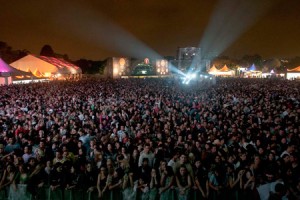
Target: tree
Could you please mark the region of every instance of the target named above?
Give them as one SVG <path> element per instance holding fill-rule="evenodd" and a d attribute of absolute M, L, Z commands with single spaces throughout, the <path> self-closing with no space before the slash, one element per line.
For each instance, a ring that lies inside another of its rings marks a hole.
<path fill-rule="evenodd" d="M 55 57 L 55 54 L 51 46 L 49 45 L 44 45 L 41 50 L 40 55 L 43 56 L 51 57 Z"/>
<path fill-rule="evenodd" d="M 81 60 L 78 60 L 74 63 L 82 69 L 82 73 L 85 73 L 83 74 L 88 73 L 86 72 L 90 70 L 89 69 L 91 66 L 91 64 L 89 60 L 83 59 L 79 59 Z"/>
<path fill-rule="evenodd" d="M 104 74 L 105 68 L 107 64 L 107 59 L 105 60 L 100 64 L 99 69 L 99 74 L 102 75 Z"/>
<path fill-rule="evenodd" d="M 69 56 L 66 54 L 64 54 L 63 57 L 64 60 L 69 61 L 70 61 Z"/>
<path fill-rule="evenodd" d="M 0 41 L 0 56 L 5 62 L 10 63 L 15 60 L 16 55 L 15 51 L 12 50 L 12 46 L 11 48 L 7 43 L 3 42 Z"/>
<path fill-rule="evenodd" d="M 247 55 L 243 56 L 241 60 L 240 59 L 240 64 L 243 66 L 248 67 L 252 65 L 253 64 L 258 68 L 256 69 L 261 69 L 263 66 L 263 60 L 261 56 L 257 54 L 253 55 Z"/>
<path fill-rule="evenodd" d="M 272 58 L 274 59 L 269 59 L 265 61 L 264 66 L 265 67 L 269 70 L 275 69 L 279 69 L 281 66 L 281 61 L 277 58 Z"/>
<path fill-rule="evenodd" d="M 290 69 L 300 66 L 300 57 L 298 56 L 296 57 L 295 57 L 284 63 L 286 67 Z"/>
<path fill-rule="evenodd" d="M 218 56 L 220 57 L 216 57 L 212 62 L 212 64 L 218 67 L 224 67 L 222 66 L 227 65 L 227 67 L 231 68 L 231 69 L 235 68 L 238 64 L 238 61 L 234 59 L 230 58 L 227 56 Z"/>

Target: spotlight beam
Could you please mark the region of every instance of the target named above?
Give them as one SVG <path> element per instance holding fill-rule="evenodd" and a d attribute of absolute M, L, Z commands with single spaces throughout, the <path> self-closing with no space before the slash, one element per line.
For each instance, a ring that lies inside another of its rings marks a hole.
<path fill-rule="evenodd" d="M 75 2 L 72 2 L 72 6 L 62 5 L 63 9 L 58 8 L 53 14 L 54 18 L 51 22 L 56 24 L 58 28 L 63 26 L 68 32 L 65 34 L 72 34 L 80 41 L 92 43 L 99 47 L 103 46 L 113 52 L 117 52 L 123 56 L 133 57 L 140 59 L 147 57 L 157 59 L 164 59 L 161 55 L 139 40 L 130 33 L 108 19 L 104 16 L 90 8 L 85 5 L 76 4 Z M 169 70 L 180 74 L 184 74 L 170 63 L 169 62 Z M 58 17 L 65 20 L 56 20 Z"/>
<path fill-rule="evenodd" d="M 201 40 L 199 47 L 203 48 L 202 55 L 205 57 L 211 57 L 210 54 L 212 51 L 216 55 L 221 54 L 225 50 L 246 31 L 264 14 L 275 4 L 279 2 L 279 0 L 270 1 L 250 0 L 252 1 L 236 0 L 220 0 L 216 7 L 214 12 Z"/>
<path fill-rule="evenodd" d="M 121 55 L 133 57 L 138 58 L 144 58 L 146 54 L 149 58 L 161 58 L 160 55 L 145 44 L 139 40 L 135 38 L 132 34 L 125 30 L 108 19 L 100 13 L 95 11 L 93 8 L 87 7 L 86 5 L 76 4 L 75 2 L 70 6 L 63 6 L 63 10 L 59 9 L 54 13 L 55 17 L 52 22 L 53 23 L 57 24 L 57 27 L 65 27 L 69 34 L 73 34 L 79 41 L 88 42 L 100 47 L 104 46 L 107 49 L 111 51 L 120 53 Z M 65 20 L 54 20 L 58 17 Z"/>

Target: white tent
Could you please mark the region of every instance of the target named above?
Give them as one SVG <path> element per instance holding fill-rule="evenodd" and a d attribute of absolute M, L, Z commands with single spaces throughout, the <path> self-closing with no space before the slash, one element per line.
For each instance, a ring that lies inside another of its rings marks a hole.
<path fill-rule="evenodd" d="M 230 70 L 227 66 L 228 65 L 225 65 L 219 70 L 214 66 L 210 69 L 208 73 L 216 76 L 234 76 L 235 74 L 234 70 Z"/>
<path fill-rule="evenodd" d="M 64 78 L 77 77 L 81 77 L 82 71 L 79 67 L 71 63 L 59 58 L 41 56 L 28 55 L 10 64 L 17 69 L 24 71 L 29 71 L 31 72 L 38 77 L 53 78 Z"/>
<path fill-rule="evenodd" d="M 214 64 L 209 70 L 208 72 L 209 74 L 216 75 L 219 71 L 215 66 Z"/>
<path fill-rule="evenodd" d="M 300 66 L 297 67 L 292 69 L 287 69 L 287 77 L 285 78 L 290 79 L 300 79 Z"/>

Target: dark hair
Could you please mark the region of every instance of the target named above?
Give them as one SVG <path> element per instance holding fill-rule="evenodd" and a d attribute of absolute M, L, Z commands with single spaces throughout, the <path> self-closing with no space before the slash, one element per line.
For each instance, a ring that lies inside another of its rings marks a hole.
<path fill-rule="evenodd" d="M 282 157 L 283 160 L 285 158 L 288 157 L 290 156 L 288 154 L 284 154 Z"/>
<path fill-rule="evenodd" d="M 276 193 L 285 194 L 286 193 L 286 189 L 285 185 L 281 183 L 277 183 L 275 186 L 275 191 Z"/>
<path fill-rule="evenodd" d="M 144 145 L 150 147 L 150 145 L 151 144 L 147 143 Z"/>
<path fill-rule="evenodd" d="M 64 165 L 60 162 L 57 162 L 56 164 L 55 162 L 54 169 L 56 169 L 63 166 Z"/>
<path fill-rule="evenodd" d="M 170 166 L 166 166 L 167 176 L 173 176 L 174 174 L 173 168 Z"/>

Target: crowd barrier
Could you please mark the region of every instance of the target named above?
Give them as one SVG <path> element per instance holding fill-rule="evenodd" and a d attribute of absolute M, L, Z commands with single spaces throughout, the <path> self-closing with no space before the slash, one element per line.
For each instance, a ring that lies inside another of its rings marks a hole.
<path fill-rule="evenodd" d="M 18 184 L 16 190 L 12 188 L 12 186 L 9 187 L 1 190 L 0 193 L 0 200 L 53 200 L 98 200 L 98 193 L 96 188 L 93 192 L 88 192 L 77 189 L 68 190 L 62 189 L 57 189 L 53 191 L 51 191 L 50 187 L 45 187 L 39 188 L 36 195 L 34 196 L 30 193 L 27 190 L 27 185 L 22 184 Z"/>
<path fill-rule="evenodd" d="M 112 191 L 107 191 L 103 198 L 99 198 L 97 189 L 91 192 L 84 191 L 79 189 L 73 189 L 69 190 L 63 189 L 57 189 L 53 191 L 50 190 L 50 187 L 43 187 L 38 190 L 35 197 L 27 191 L 27 185 L 19 184 L 16 190 L 11 186 L 4 189 L 0 190 L 0 200 L 37 200 L 35 199 L 42 200 L 97 200 L 101 199 L 106 200 L 159 200 L 160 196 L 157 188 L 153 189 L 150 189 L 147 193 L 137 192 L 132 189 L 128 188 L 124 190 Z M 172 188 L 165 194 L 163 199 L 168 200 L 183 200 L 186 198 L 180 198 L 176 189 L 177 188 Z M 193 191 L 188 199 L 195 200 L 202 199 L 197 191 Z"/>
<path fill-rule="evenodd" d="M 131 188 L 121 189 L 112 191 L 108 191 L 104 194 L 102 198 L 98 198 L 98 192 L 96 188 L 92 192 L 88 192 L 84 190 L 78 189 L 73 189 L 69 190 L 65 189 L 57 189 L 53 191 L 50 190 L 50 187 L 46 187 L 39 188 L 36 195 L 34 196 L 27 191 L 27 185 L 19 184 L 15 190 L 12 186 L 9 186 L 4 189 L 0 190 L 0 200 L 100 200 L 98 199 L 105 200 L 198 200 L 207 199 L 202 196 L 199 191 L 194 188 L 190 189 L 189 196 L 180 196 L 178 190 L 174 187 L 168 190 L 166 193 L 159 195 L 159 188 L 150 189 L 147 193 L 139 192 Z M 220 195 L 229 200 L 235 200 L 244 199 L 249 195 L 239 190 L 237 191 L 226 189 L 221 194 L 210 192 L 210 199 L 220 199 Z M 257 198 L 250 199 L 252 200 L 259 199 L 263 200 L 267 200 L 269 195 L 270 191 L 274 192 L 274 187 L 277 181 L 269 184 L 262 185 L 255 190 L 250 193 L 257 193 Z"/>

